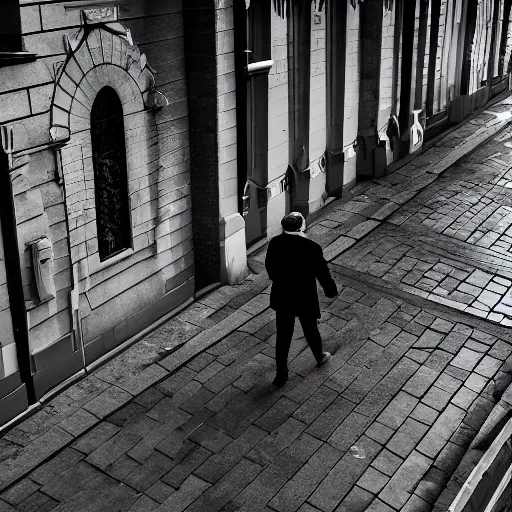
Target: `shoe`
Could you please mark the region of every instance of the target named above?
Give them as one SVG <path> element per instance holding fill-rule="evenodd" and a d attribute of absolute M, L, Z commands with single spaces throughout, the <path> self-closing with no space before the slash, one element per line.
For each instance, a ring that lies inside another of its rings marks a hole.
<path fill-rule="evenodd" d="M 279 388 L 283 386 L 287 382 L 288 378 L 288 370 L 281 371 L 277 370 L 276 376 L 273 382 L 273 385 Z"/>
<path fill-rule="evenodd" d="M 331 358 L 331 354 L 328 352 L 323 352 L 322 354 L 322 358 L 318 361 L 317 365 L 318 367 L 322 366 Z"/>

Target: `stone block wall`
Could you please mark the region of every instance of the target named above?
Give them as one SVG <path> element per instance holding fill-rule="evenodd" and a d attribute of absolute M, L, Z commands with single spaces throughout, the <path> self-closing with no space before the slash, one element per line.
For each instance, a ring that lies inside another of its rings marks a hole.
<path fill-rule="evenodd" d="M 237 154 L 236 123 L 236 94 L 234 66 L 235 59 L 234 50 L 234 26 L 232 2 L 218 2 L 216 10 L 216 47 L 218 95 L 218 119 L 219 183 L 219 198 L 220 202 L 219 217 L 221 219 L 238 212 L 238 200 L 236 158 Z"/>
<path fill-rule="evenodd" d="M 190 174 L 190 151 L 182 8 L 182 0 L 133 1 L 119 8 L 118 21 L 106 19 L 117 35 L 97 28 L 84 40 L 82 10 L 71 2 L 22 2 L 20 6 L 24 48 L 37 54 L 36 62 L 1 68 L 0 73 L 0 124 L 12 126 L 14 159 L 12 178 L 15 200 L 25 300 L 28 313 L 30 345 L 33 353 L 39 353 L 77 329 L 70 296 L 79 308 L 87 363 L 91 362 L 188 298 L 193 292 L 193 253 Z M 90 110 L 96 95 L 103 86 L 110 86 L 117 92 L 123 106 L 132 240 L 132 248 L 115 257 L 100 263 L 96 234 L 95 196 L 90 133 Z M 53 276 L 57 297 L 46 302 L 40 303 L 34 278 L 34 268 L 28 243 L 44 236 L 51 240 L 53 251 Z M 156 113 L 150 109 L 157 88 L 170 103 Z M 146 59 L 155 73 L 153 77 L 146 66 Z M 121 35 L 126 27 L 131 35 Z"/>

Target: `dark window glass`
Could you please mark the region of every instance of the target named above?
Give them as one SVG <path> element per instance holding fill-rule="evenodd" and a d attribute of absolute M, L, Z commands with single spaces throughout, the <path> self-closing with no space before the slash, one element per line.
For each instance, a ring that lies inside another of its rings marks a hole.
<path fill-rule="evenodd" d="M 94 102 L 91 113 L 91 134 L 95 187 L 96 214 L 98 247 L 101 262 L 130 247 L 131 243 L 130 216 L 128 202 L 127 172 L 123 112 L 121 103 L 115 91 L 109 87 L 105 87 L 98 94 Z"/>
<path fill-rule="evenodd" d="M 22 50 L 21 37 L 21 28 L 20 13 L 19 0 L 0 0 L 0 52 L 19 52 Z"/>

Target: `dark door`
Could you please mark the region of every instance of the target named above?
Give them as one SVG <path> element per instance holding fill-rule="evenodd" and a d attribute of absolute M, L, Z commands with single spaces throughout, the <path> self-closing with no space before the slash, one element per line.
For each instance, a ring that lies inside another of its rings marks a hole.
<path fill-rule="evenodd" d="M 402 54 L 401 77 L 399 118 L 399 122 L 401 133 L 401 157 L 409 153 L 409 130 L 412 119 L 411 102 L 412 80 L 414 44 L 415 22 L 416 0 L 404 0 L 403 6 L 402 37 Z"/>
<path fill-rule="evenodd" d="M 461 89 L 460 91 L 461 95 L 465 95 L 469 94 L 471 78 L 471 60 L 473 45 L 473 41 L 476 28 L 476 23 L 478 4 L 478 0 L 469 0 L 467 5 L 466 28 L 463 55 L 463 59 L 461 79 Z"/>
<path fill-rule="evenodd" d="M 244 185 L 243 195 L 244 197 L 243 212 L 246 224 L 246 241 L 249 245 L 266 236 L 267 220 L 267 192 L 266 188 L 268 181 L 268 74 L 250 77 L 246 81 L 246 155 L 245 176 L 239 176 Z M 247 47 L 248 63 L 259 62 L 271 59 L 270 19 L 271 9 L 271 2 L 262 0 L 253 0 L 247 10 Z"/>

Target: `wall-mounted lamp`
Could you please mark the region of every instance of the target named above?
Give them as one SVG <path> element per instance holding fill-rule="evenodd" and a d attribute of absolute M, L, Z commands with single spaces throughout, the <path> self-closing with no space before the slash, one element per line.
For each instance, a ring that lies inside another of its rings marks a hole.
<path fill-rule="evenodd" d="M 267 60 L 265 61 L 255 62 L 247 65 L 246 72 L 247 76 L 252 77 L 268 74 L 274 63 L 274 60 Z"/>

